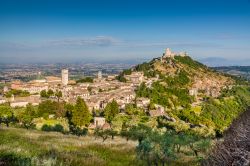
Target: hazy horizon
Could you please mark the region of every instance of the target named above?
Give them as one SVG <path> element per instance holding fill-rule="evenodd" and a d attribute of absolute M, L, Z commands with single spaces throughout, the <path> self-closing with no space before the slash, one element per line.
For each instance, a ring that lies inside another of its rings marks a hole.
<path fill-rule="evenodd" d="M 205 62 L 211 66 L 226 65 L 250 65 L 250 35 L 249 31 L 250 27 L 250 0 L 204 1 L 191 0 L 187 1 L 182 0 L 172 1 L 154 0 L 120 1 L 108 0 L 100 2 L 96 0 L 91 1 L 67 0 L 55 0 L 51 1 L 47 0 L 25 0 L 21 1 L 15 0 L 1 0 L 0 5 L 0 63 L 47 63 L 110 62 L 142 61 L 161 56 L 165 48 L 170 47 L 174 52 L 186 51 L 189 55 L 195 59 Z"/>

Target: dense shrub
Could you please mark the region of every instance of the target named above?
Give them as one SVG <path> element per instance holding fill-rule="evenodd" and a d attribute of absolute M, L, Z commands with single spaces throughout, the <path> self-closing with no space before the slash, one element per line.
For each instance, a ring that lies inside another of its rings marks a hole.
<path fill-rule="evenodd" d="M 47 119 L 50 114 L 56 114 L 57 110 L 58 103 L 54 101 L 48 100 L 44 100 L 46 101 L 43 101 L 39 104 L 38 109 L 38 116 Z"/>
<path fill-rule="evenodd" d="M 144 73 L 144 77 L 145 76 L 150 78 L 151 77 L 156 77 L 157 74 L 160 75 L 160 72 L 153 69 L 153 64 L 152 66 L 153 61 L 149 62 L 145 62 L 136 66 L 135 69 L 135 71 L 139 71 Z"/>
<path fill-rule="evenodd" d="M 7 97 L 11 97 L 12 95 L 21 97 L 25 97 L 30 95 L 31 94 L 27 91 L 17 90 L 13 89 L 9 91 L 4 95 Z"/>
<path fill-rule="evenodd" d="M 71 134 L 78 136 L 83 136 L 87 135 L 88 131 L 88 129 L 86 128 L 81 129 L 81 128 L 73 126 L 72 124 L 70 127 L 70 130 Z"/>
<path fill-rule="evenodd" d="M 125 75 L 131 75 L 132 71 L 131 69 L 127 69 L 122 72 L 124 76 Z"/>
<path fill-rule="evenodd" d="M 144 71 L 142 72 L 147 71 L 151 69 L 151 67 L 150 63 L 145 62 L 141 64 L 138 64 L 135 68 L 136 71 Z"/>
<path fill-rule="evenodd" d="M 138 97 L 145 97 L 150 98 L 151 102 L 155 104 L 161 104 L 159 105 L 170 107 L 173 103 L 175 107 L 176 106 L 190 107 L 190 104 L 192 100 L 191 95 L 190 97 L 188 91 L 186 88 L 168 87 L 167 87 L 163 85 L 159 82 L 154 82 L 151 88 L 146 87 L 145 83 L 142 83 L 136 91 L 137 98 Z"/>
<path fill-rule="evenodd" d="M 12 153 L 0 153 L 0 165 L 5 166 L 32 166 L 32 162 L 31 158 L 25 157 L 21 155 L 19 155 Z"/>
<path fill-rule="evenodd" d="M 116 76 L 116 79 L 121 82 L 127 82 L 127 81 L 123 74 L 118 74 L 120 75 Z"/>
<path fill-rule="evenodd" d="M 207 126 L 208 127 L 214 127 L 214 129 L 217 135 L 218 136 L 223 134 L 224 130 L 228 128 L 234 119 L 238 117 L 240 113 L 241 113 L 247 109 L 250 105 L 250 93 L 249 88 L 245 87 L 234 87 L 233 89 L 229 90 L 224 90 L 222 94 L 222 96 L 217 99 L 210 98 L 209 100 L 202 105 L 202 109 L 200 114 L 198 115 L 192 110 L 190 108 L 182 110 L 174 113 L 182 120 L 193 124 L 198 125 L 202 124 Z"/>
<path fill-rule="evenodd" d="M 12 108 L 10 106 L 4 105 L 0 105 L 0 126 L 2 122 L 3 123 L 6 124 L 7 128 L 8 127 L 10 123 L 15 121 L 15 119 Z"/>
<path fill-rule="evenodd" d="M 57 124 L 54 126 L 49 125 L 45 124 L 44 124 L 41 129 L 43 131 L 48 131 L 49 133 L 49 131 L 64 132 L 64 129 L 62 125 L 58 124 Z"/>
<path fill-rule="evenodd" d="M 175 60 L 178 60 L 176 61 L 183 63 L 181 64 L 185 64 L 189 66 L 190 67 L 195 68 L 193 69 L 202 68 L 207 68 L 206 66 L 199 62 L 193 60 L 191 57 L 187 56 L 181 57 L 183 56 L 175 56 Z"/>
<path fill-rule="evenodd" d="M 214 123 L 215 125 L 215 129 L 218 134 L 222 134 L 223 132 L 241 112 L 245 111 L 250 105 L 250 92 L 248 87 L 235 87 L 229 91 L 228 92 L 223 94 L 224 96 L 225 97 L 219 99 L 219 100 L 210 99 L 207 103 L 204 104 L 202 108 L 202 112 L 200 116 Z"/>
<path fill-rule="evenodd" d="M 52 126 L 45 124 L 44 124 L 41 129 L 43 131 L 52 131 Z"/>
<path fill-rule="evenodd" d="M 53 128 L 53 130 L 59 132 L 63 132 L 64 131 L 64 127 L 61 125 L 60 124 L 56 124 Z"/>

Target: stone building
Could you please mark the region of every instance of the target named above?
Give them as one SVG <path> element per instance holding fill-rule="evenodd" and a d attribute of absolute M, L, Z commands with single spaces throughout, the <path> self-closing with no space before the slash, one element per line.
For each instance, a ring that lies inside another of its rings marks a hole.
<path fill-rule="evenodd" d="M 102 71 L 98 71 L 97 76 L 97 77 L 100 81 L 102 78 Z"/>
<path fill-rule="evenodd" d="M 68 83 L 68 78 L 69 72 L 68 74 L 68 69 L 62 69 L 61 74 L 62 79 L 61 77 L 62 85 L 66 86 Z"/>
<path fill-rule="evenodd" d="M 166 48 L 166 49 L 162 57 L 161 56 L 161 61 L 165 58 L 174 58 L 176 56 L 182 56 L 183 57 L 187 55 L 187 53 L 185 52 L 175 53 L 170 50 L 170 48 Z"/>
<path fill-rule="evenodd" d="M 172 58 L 176 55 L 172 52 L 171 52 L 170 48 L 168 48 L 165 50 L 164 57 L 165 58 Z"/>
<path fill-rule="evenodd" d="M 132 72 L 132 74 L 130 75 L 125 75 L 125 78 L 129 81 L 130 81 L 134 84 L 138 84 L 142 83 L 144 78 L 144 74 L 141 72 Z"/>
<path fill-rule="evenodd" d="M 106 122 L 104 117 L 94 117 L 94 123 L 95 127 L 100 127 L 101 128 L 105 123 Z"/>
<path fill-rule="evenodd" d="M 89 129 L 93 129 L 98 128 L 103 130 L 107 130 L 111 128 L 110 124 L 106 122 L 105 118 L 103 117 L 94 117 L 94 123 L 93 123 L 89 125 Z"/>

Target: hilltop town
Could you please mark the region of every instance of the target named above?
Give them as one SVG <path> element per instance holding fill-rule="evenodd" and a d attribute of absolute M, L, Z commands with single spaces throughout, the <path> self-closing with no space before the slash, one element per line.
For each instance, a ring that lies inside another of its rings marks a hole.
<path fill-rule="evenodd" d="M 19 80 L 12 81 L 9 86 L 5 86 L 3 89 L 3 95 L 0 99 L 0 103 L 9 102 L 11 107 L 24 107 L 29 103 L 35 106 L 44 100 L 42 93 L 50 91 L 54 92 L 60 92 L 62 96 L 59 96 L 58 100 L 67 102 L 68 103 L 75 103 L 78 97 L 81 97 L 86 103 L 89 109 L 92 113 L 96 110 L 103 110 L 106 106 L 106 105 L 114 100 L 118 103 L 121 113 L 125 108 L 127 104 L 136 103 L 136 106 L 145 110 L 145 112 L 149 112 L 151 116 L 160 116 L 164 114 L 167 109 L 176 109 L 172 107 L 167 107 L 158 103 L 154 103 L 155 105 L 154 110 L 149 110 L 149 106 L 152 102 L 150 98 L 145 96 L 137 96 L 136 91 L 143 83 L 150 89 L 155 82 L 161 82 L 165 84 L 160 77 L 163 73 L 166 77 L 166 79 L 174 78 L 176 74 L 182 70 L 188 73 L 188 77 L 191 81 L 186 85 L 181 88 L 187 88 L 189 95 L 194 97 L 191 104 L 194 106 L 200 105 L 204 99 L 204 96 L 219 97 L 221 90 L 232 86 L 234 82 L 229 78 L 219 74 L 214 73 L 203 67 L 199 68 L 193 68 L 183 63 L 177 62 L 177 60 L 175 59 L 188 57 L 187 53 L 173 53 L 168 47 L 161 57 L 157 58 L 150 62 L 153 68 L 148 69 L 158 73 L 154 76 L 147 76 L 143 70 L 139 70 L 135 67 L 130 69 L 128 73 L 123 73 L 124 81 L 117 79 L 118 75 L 109 75 L 103 78 L 101 70 L 96 75 L 97 77 L 92 80 L 81 83 L 78 83 L 74 80 L 69 80 L 70 71 L 67 69 L 61 69 L 61 77 L 51 76 L 46 76 L 45 79 L 37 79 L 27 82 L 23 82 Z M 28 93 L 26 95 L 17 95 L 9 93 L 14 90 Z M 54 95 L 50 96 L 50 100 L 57 100 L 56 96 Z M 171 96 L 166 100 L 171 100 Z"/>
<path fill-rule="evenodd" d="M 168 47 L 162 55 L 151 60 L 124 70 L 117 75 L 105 75 L 100 71 L 96 72 L 95 77 L 85 77 L 78 79 L 70 79 L 71 70 L 62 67 L 60 77 L 53 75 L 43 75 L 39 73 L 41 77 L 28 81 L 14 80 L 6 83 L 1 87 L 0 106 L 0 124 L 4 123 L 7 127 L 2 130 L 5 134 L 1 135 L 0 142 L 10 142 L 9 133 L 13 138 L 20 137 L 24 132 L 26 137 L 19 140 L 29 142 L 26 147 L 21 147 L 22 151 L 30 151 L 34 143 L 30 144 L 30 140 L 34 141 L 33 135 L 38 135 L 43 141 L 35 140 L 36 144 L 46 143 L 55 144 L 52 140 L 60 138 L 60 141 L 56 141 L 56 149 L 45 149 L 46 153 L 54 153 L 59 158 L 64 155 L 58 151 L 68 151 L 60 149 L 66 147 L 73 148 L 66 141 L 76 142 L 83 138 L 90 142 L 84 144 L 89 147 L 92 142 L 98 143 L 92 147 L 103 155 L 103 150 L 114 149 L 109 147 L 98 148 L 105 145 L 104 141 L 108 140 L 119 147 L 122 140 L 122 147 L 127 146 L 130 139 L 134 150 L 127 162 L 135 160 L 132 156 L 136 153 L 136 163 L 141 162 L 145 165 L 144 157 L 150 163 L 159 162 L 190 163 L 199 163 L 201 158 L 207 155 L 208 148 L 212 146 L 212 139 L 221 137 L 232 121 L 242 113 L 250 104 L 250 93 L 247 81 L 238 78 L 220 73 L 194 60 L 186 53 L 173 53 Z M 45 142 L 41 135 L 49 135 L 42 131 L 63 133 L 59 136 L 55 133 L 51 134 Z M 65 158 L 72 158 L 82 145 L 77 144 L 74 151 L 66 152 L 72 155 Z M 9 148 L 1 153 L 5 155 L 13 149 Z M 96 159 L 86 160 L 99 163 L 99 155 Z M 78 160 L 73 157 L 74 165 L 79 165 Z M 166 147 L 172 151 L 165 154 Z M 41 151 L 41 147 L 36 149 L 37 153 Z M 116 153 L 122 154 L 120 148 Z M 149 145 L 152 148 L 145 152 Z M 62 158 L 54 162 L 61 162 Z M 25 132 L 21 128 L 27 128 Z M 81 156 L 84 160 L 87 156 Z M 162 155 L 162 159 L 156 158 Z M 16 154 L 21 155 L 18 150 Z M 18 140 L 12 139 L 15 143 Z"/>

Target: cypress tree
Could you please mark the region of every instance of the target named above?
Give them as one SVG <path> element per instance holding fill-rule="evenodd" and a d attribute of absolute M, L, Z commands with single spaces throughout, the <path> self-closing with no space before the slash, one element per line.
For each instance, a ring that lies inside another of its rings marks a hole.
<path fill-rule="evenodd" d="M 118 103 L 114 100 L 110 103 L 108 103 L 104 110 L 104 114 L 106 119 L 109 123 L 112 121 L 116 114 L 117 115 L 119 112 L 119 107 Z"/>
<path fill-rule="evenodd" d="M 78 127 L 87 127 L 89 125 L 91 118 L 91 116 L 87 106 L 85 102 L 82 98 L 78 97 L 76 103 L 76 104 L 72 113 L 72 119 L 71 119 L 73 124 Z"/>

